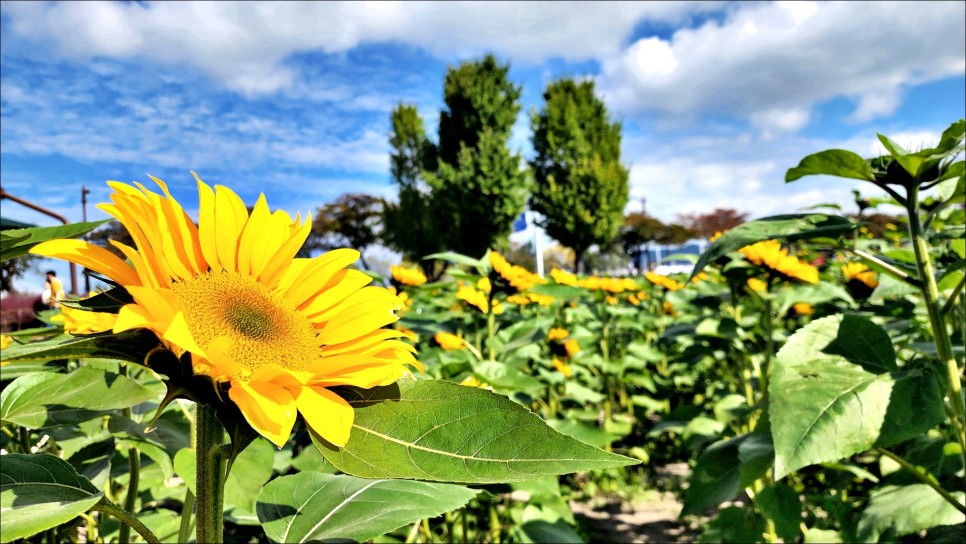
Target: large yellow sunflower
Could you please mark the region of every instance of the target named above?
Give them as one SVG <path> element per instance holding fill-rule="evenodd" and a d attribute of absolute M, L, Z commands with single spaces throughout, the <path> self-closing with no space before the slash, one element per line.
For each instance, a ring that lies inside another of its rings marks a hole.
<path fill-rule="evenodd" d="M 199 187 L 200 211 L 197 226 L 160 180 L 153 178 L 164 194 L 153 193 L 142 185 L 111 182 L 113 203 L 98 206 L 126 226 L 137 248 L 111 241 L 129 260 L 123 261 L 106 250 L 80 240 L 54 240 L 37 245 L 32 253 L 76 262 L 105 276 L 127 289 L 135 301 L 121 308 L 113 330 L 147 329 L 153 331 L 178 355 L 190 353 L 194 372 L 229 385 L 228 395 L 254 429 L 280 447 L 288 440 L 298 412 L 315 432 L 336 446 L 346 445 L 354 418 L 351 406 L 328 388 L 345 385 L 367 388 L 391 383 L 408 373 L 407 364 L 421 369 L 411 346 L 397 338 L 404 333 L 381 328 L 397 320 L 398 300 L 386 289 L 368 285 L 370 276 L 347 267 L 360 256 L 354 249 L 338 249 L 310 259 L 294 258 L 310 230 L 311 220 L 292 219 L 285 211 L 270 212 L 262 194 L 250 215 L 238 195 L 221 185 L 212 189 L 195 176 Z"/>

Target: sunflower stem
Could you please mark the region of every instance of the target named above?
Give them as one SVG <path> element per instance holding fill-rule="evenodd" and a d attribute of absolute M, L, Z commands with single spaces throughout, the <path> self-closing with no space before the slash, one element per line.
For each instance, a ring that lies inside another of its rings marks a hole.
<path fill-rule="evenodd" d="M 197 494 L 195 502 L 196 512 L 196 541 L 201 542 L 219 544 L 223 542 L 223 497 L 225 481 L 224 458 L 220 451 L 223 434 L 223 429 L 215 414 L 214 408 L 206 404 L 198 404 L 195 423 L 196 427 L 196 490 Z"/>

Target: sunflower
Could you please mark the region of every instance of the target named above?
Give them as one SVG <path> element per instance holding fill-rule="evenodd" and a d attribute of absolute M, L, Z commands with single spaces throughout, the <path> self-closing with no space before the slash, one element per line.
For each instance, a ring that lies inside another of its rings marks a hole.
<path fill-rule="evenodd" d="M 463 347 L 463 341 L 461 335 L 456 335 L 442 331 L 435 333 L 434 338 L 437 343 L 443 350 L 448 351 L 462 349 Z"/>
<path fill-rule="evenodd" d="M 788 250 L 782 247 L 778 240 L 767 240 L 743 247 L 738 250 L 747 260 L 757 265 L 762 265 L 787 277 L 797 279 L 813 284 L 818 284 L 818 269 L 810 264 L 800 261 L 796 257 L 788 255 Z"/>
<path fill-rule="evenodd" d="M 390 266 L 393 281 L 401 285 L 418 286 L 425 284 L 427 280 L 426 276 L 422 272 L 417 269 L 412 269 L 401 266 Z"/>
<path fill-rule="evenodd" d="M 868 298 L 879 284 L 876 272 L 868 268 L 865 264 L 858 262 L 850 262 L 842 265 L 842 271 L 846 284 L 846 288 L 855 299 L 864 299 Z"/>
<path fill-rule="evenodd" d="M 57 314 L 50 318 L 50 322 L 63 323 L 64 331 L 71 334 L 93 334 L 112 330 L 116 322 L 117 318 L 116 314 L 86 311 L 74 309 L 61 305 L 60 307 L 61 313 Z"/>
<path fill-rule="evenodd" d="M 553 267 L 550 274 L 555 283 L 562 285 L 577 286 L 578 281 L 576 275 Z"/>
<path fill-rule="evenodd" d="M 669 277 L 652 272 L 648 272 L 645 277 L 648 281 L 669 291 L 674 291 L 679 290 L 685 287 L 685 284 Z"/>
<path fill-rule="evenodd" d="M 554 357 L 552 360 L 552 364 L 555 369 L 566 377 L 568 378 L 572 376 L 572 367 L 568 364 L 558 358 Z"/>
<path fill-rule="evenodd" d="M 194 374 L 207 376 L 216 384 L 228 384 L 228 396 L 254 430 L 281 448 L 288 439 L 299 412 L 310 429 L 335 446 L 346 445 L 354 417 L 352 407 L 329 388 L 342 385 L 366 388 L 389 384 L 409 373 L 408 365 L 421 369 L 412 346 L 398 339 L 403 332 L 381 328 L 396 321 L 399 301 L 386 289 L 369 285 L 371 277 L 346 267 L 358 259 L 360 253 L 352 249 L 338 249 L 310 259 L 294 258 L 312 228 L 310 220 L 293 219 L 284 211 L 271 212 L 262 194 L 250 214 L 241 198 L 223 186 L 211 188 L 195 176 L 199 191 L 200 211 L 197 226 L 160 180 L 154 178 L 164 195 L 152 192 L 141 185 L 110 182 L 112 203 L 97 206 L 118 220 L 129 232 L 137 247 L 110 242 L 128 258 L 126 263 L 107 250 L 80 240 L 55 240 L 38 244 L 32 253 L 71 261 L 100 273 L 127 290 L 135 301 L 122 307 L 112 330 L 116 333 L 138 328 L 152 331 L 178 356 L 189 354 Z"/>

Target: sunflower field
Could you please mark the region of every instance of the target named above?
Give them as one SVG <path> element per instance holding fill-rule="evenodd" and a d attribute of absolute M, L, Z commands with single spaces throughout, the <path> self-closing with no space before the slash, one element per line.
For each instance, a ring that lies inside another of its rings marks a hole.
<path fill-rule="evenodd" d="M 308 232 L 307 221 L 270 208 L 263 196 L 250 211 L 234 192 L 199 180 L 200 216 L 192 219 L 159 179 L 156 188 L 112 182 L 112 201 L 100 206 L 128 229 L 136 247 L 116 243 L 127 259 L 78 239 L 98 223 L 2 232 L 2 259 L 32 253 L 82 264 L 111 287 L 41 314 L 45 326 L 3 335 L 0 405 L 0 542 L 576 542 L 613 540 L 573 511 L 607 496 L 629 502 L 651 489 L 672 493 L 680 502 L 680 518 L 691 523 L 690 539 L 705 542 L 960 542 L 966 526 L 966 412 L 963 383 L 966 324 L 966 216 L 963 151 L 965 122 L 947 128 L 936 147 L 912 152 L 879 135 L 888 155 L 867 160 L 843 149 L 809 155 L 786 173 L 786 182 L 807 183 L 810 175 L 838 176 L 845 183 L 871 183 L 889 195 L 868 205 L 902 207 L 905 224 L 888 225 L 882 237 L 871 237 L 861 222 L 833 212 L 796 213 L 753 220 L 714 237 L 688 276 L 601 277 L 554 269 L 544 279 L 491 250 L 480 256 L 440 253 L 425 257 L 447 264 L 442 279 L 431 283 L 415 265 L 398 265 L 384 278 L 352 268 L 359 252 L 341 248 L 310 259 L 295 258 Z M 656 477 L 671 463 L 688 467 L 678 479 Z"/>

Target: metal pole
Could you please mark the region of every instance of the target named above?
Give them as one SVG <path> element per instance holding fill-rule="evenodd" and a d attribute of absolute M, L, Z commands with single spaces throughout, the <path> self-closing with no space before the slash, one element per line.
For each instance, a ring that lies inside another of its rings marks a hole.
<path fill-rule="evenodd" d="M 12 195 L 0 188 L 0 199 L 6 198 L 39 212 L 54 218 L 60 221 L 65 225 L 70 223 L 65 217 L 52 211 L 30 202 Z M 77 272 L 75 263 L 70 263 L 71 285 L 71 294 L 77 295 Z"/>
<path fill-rule="evenodd" d="M 83 222 L 87 222 L 87 218 L 86 207 L 87 202 L 86 195 L 90 193 L 90 190 L 86 189 L 86 186 L 82 185 L 81 193 L 82 213 L 82 218 Z M 85 273 L 84 276 L 85 292 L 89 294 L 91 291 L 90 282 L 90 278 L 89 274 Z"/>

